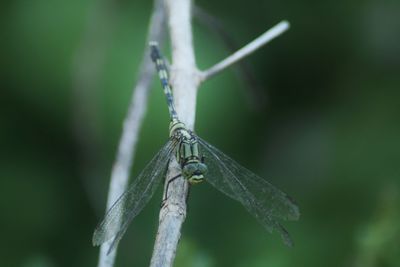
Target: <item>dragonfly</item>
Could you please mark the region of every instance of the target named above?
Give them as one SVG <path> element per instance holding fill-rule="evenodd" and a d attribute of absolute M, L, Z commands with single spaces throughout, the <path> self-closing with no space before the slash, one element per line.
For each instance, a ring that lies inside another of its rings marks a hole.
<path fill-rule="evenodd" d="M 229 197 L 241 203 L 249 213 L 253 215 L 269 232 L 275 231 L 279 233 L 284 243 L 289 246 L 293 245 L 292 239 L 280 221 L 285 220 L 297 220 L 300 215 L 299 209 L 295 202 L 286 194 L 265 180 L 239 164 L 190 130 L 179 119 L 174 104 L 174 100 L 169 79 L 169 74 L 167 66 L 156 43 L 150 42 L 151 58 L 155 64 L 167 102 L 170 118 L 169 139 L 142 171 L 123 194 L 119 197 L 107 212 L 104 218 L 96 228 L 92 238 L 93 245 L 100 245 L 110 240 L 110 247 L 108 252 L 112 251 L 121 239 L 131 222 L 142 210 L 151 199 L 166 173 L 170 161 L 174 156 L 181 168 L 181 174 L 192 185 L 205 181 Z"/>

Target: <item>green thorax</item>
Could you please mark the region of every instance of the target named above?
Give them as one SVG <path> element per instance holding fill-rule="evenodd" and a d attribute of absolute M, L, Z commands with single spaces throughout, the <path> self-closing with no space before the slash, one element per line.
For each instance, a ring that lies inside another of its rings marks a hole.
<path fill-rule="evenodd" d="M 204 181 L 204 176 L 207 171 L 207 166 L 203 163 L 203 159 L 201 154 L 199 150 L 198 141 L 197 137 L 189 130 L 186 127 L 183 123 L 178 120 L 173 120 L 170 125 L 170 137 L 175 138 L 179 141 L 176 151 L 176 157 L 182 169 L 182 175 L 192 184 L 198 183 Z"/>

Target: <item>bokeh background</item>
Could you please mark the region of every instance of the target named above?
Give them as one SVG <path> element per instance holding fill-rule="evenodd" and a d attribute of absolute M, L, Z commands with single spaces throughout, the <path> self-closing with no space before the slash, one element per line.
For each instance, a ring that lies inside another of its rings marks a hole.
<path fill-rule="evenodd" d="M 233 71 L 228 70 L 204 84 L 199 93 L 196 120 L 197 133 L 238 161 L 291 195 L 300 205 L 302 216 L 300 221 L 285 223 L 295 242 L 295 247 L 290 249 L 284 246 L 277 235 L 268 234 L 241 206 L 205 184 L 193 188 L 190 195 L 188 216 L 184 226 L 175 266 L 211 267 L 216 266 L 319 266 L 384 267 L 399 266 L 400 258 L 400 104 L 400 2 L 396 0 L 324 1 L 271 0 L 219 1 L 201 0 L 196 3 L 221 20 L 226 30 L 240 47 L 283 19 L 291 21 L 291 30 L 246 59 L 256 85 L 252 87 Z M 93 229 L 104 213 L 109 176 L 140 60 L 145 46 L 145 37 L 152 6 L 151 1 L 103 0 L 82 1 L 40 0 L 7 0 L 0 3 L 1 55 L 0 131 L 0 266 L 43 267 L 97 265 L 98 249 L 90 245 Z M 120 245 L 116 266 L 148 266 L 156 233 L 161 190 L 132 224 Z M 141 132 L 133 170 L 134 177 L 168 137 L 168 116 L 164 98 L 157 81 L 151 92 L 148 110 Z M 216 34 L 200 23 L 194 22 L 194 38 L 198 64 L 203 70 L 229 54 Z"/>

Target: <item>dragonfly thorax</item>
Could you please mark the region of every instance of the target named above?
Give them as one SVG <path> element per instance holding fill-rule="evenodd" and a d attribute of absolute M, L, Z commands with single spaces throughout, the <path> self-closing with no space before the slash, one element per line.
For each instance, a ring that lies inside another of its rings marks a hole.
<path fill-rule="evenodd" d="M 179 142 L 176 152 L 176 157 L 181 167 L 182 171 L 182 175 L 192 184 L 200 183 L 204 180 L 204 176 L 207 171 L 207 166 L 203 162 L 201 154 L 199 150 L 197 137 L 190 131 L 188 130 L 182 122 L 176 120 L 171 122 L 170 127 L 170 136 L 178 140 Z"/>
<path fill-rule="evenodd" d="M 178 159 L 182 169 L 182 174 L 189 182 L 193 184 L 201 182 L 204 180 L 204 176 L 207 171 L 207 166 L 202 162 L 202 158 L 199 151 L 197 138 L 190 132 L 190 137 L 183 135 L 181 141 L 177 150 L 177 159 Z"/>

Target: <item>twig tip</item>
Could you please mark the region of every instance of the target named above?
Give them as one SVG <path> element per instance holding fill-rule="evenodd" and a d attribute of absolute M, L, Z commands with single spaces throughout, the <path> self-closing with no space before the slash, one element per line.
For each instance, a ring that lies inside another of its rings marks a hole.
<path fill-rule="evenodd" d="M 277 26 L 279 26 L 283 29 L 281 30 L 286 30 L 290 28 L 290 24 L 289 21 L 285 20 L 281 21 Z"/>

